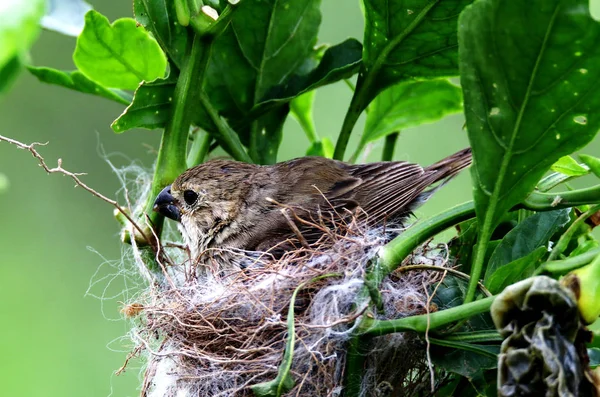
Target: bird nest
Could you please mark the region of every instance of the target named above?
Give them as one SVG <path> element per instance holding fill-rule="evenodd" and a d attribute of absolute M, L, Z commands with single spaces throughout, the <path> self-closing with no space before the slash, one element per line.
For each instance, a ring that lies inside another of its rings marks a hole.
<path fill-rule="evenodd" d="M 266 255 L 253 259 L 253 265 L 225 275 L 181 255 L 182 249 L 167 248 L 171 256 L 180 251 L 179 265 L 162 265 L 163 279 L 151 285 L 141 297 L 124 308 L 124 313 L 136 319 L 132 335 L 137 347 L 136 352 L 147 351 L 148 359 L 141 396 L 254 396 L 251 386 L 276 379 L 291 333 L 295 337 L 290 370 L 295 385 L 285 396 L 338 396 L 343 389 L 348 340 L 368 307 L 364 297 L 366 274 L 379 249 L 393 237 L 401 232 L 401 228 L 370 228 L 353 220 L 326 231 L 317 243 L 292 250 L 277 260 Z M 412 334 L 396 333 L 372 339 L 366 351 L 366 365 L 360 381 L 363 396 L 410 395 L 417 390 L 429 387 L 429 373 L 424 342 Z M 388 320 L 435 310 L 427 297 L 442 273 L 433 271 L 403 272 L 399 270 L 386 277 L 380 286 L 383 308 L 376 315 Z M 445 246 L 426 244 L 406 259 L 405 264 L 447 265 Z"/>

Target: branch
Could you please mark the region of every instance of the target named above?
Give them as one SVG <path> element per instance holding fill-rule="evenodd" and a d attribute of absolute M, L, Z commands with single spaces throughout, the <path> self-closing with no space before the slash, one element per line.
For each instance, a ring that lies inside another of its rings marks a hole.
<path fill-rule="evenodd" d="M 34 158 L 38 160 L 40 166 L 48 173 L 59 173 L 67 176 L 74 180 L 77 186 L 79 186 L 90 193 L 94 196 L 99 198 L 112 206 L 130 222 L 133 226 L 155 250 L 156 245 L 156 241 L 151 239 L 146 235 L 144 233 L 143 229 L 132 219 L 127 210 L 122 207 L 114 200 L 109 198 L 90 187 L 80 180 L 79 176 L 86 175 L 85 173 L 74 173 L 62 168 L 62 159 L 58 159 L 57 166 L 52 168 L 48 166 L 44 159 L 35 148 L 35 146 L 44 146 L 48 144 L 35 142 L 28 145 L 16 140 L 0 135 L 0 141 L 3 141 L 30 152 Z"/>

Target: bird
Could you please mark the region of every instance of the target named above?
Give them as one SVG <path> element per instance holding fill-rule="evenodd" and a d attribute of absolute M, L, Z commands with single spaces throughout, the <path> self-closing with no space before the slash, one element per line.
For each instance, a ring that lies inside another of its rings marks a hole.
<path fill-rule="evenodd" d="M 310 244 L 318 240 L 323 233 L 322 229 L 309 226 L 317 219 L 330 219 L 352 213 L 368 225 L 376 226 L 404 220 L 441 185 L 471 164 L 471 149 L 467 148 L 427 167 L 404 161 L 391 161 L 362 164 L 352 164 L 322 157 L 302 157 L 270 165 L 260 165 L 222 159 L 210 160 L 185 171 L 159 193 L 154 201 L 154 210 L 177 222 L 193 258 L 198 261 L 207 252 L 220 252 L 219 270 L 230 269 L 235 270 L 245 266 L 232 258 L 236 252 L 266 252 L 276 258 L 300 244 Z M 331 221 L 328 226 L 335 227 L 335 222 Z"/>

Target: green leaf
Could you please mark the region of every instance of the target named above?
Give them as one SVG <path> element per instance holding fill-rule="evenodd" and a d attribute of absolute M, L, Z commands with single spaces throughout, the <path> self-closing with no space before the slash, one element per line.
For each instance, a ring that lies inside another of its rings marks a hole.
<path fill-rule="evenodd" d="M 600 78 L 600 55 L 597 44 L 600 40 L 600 26 L 589 16 L 587 0 L 534 0 L 526 2 L 516 2 L 505 0 L 479 0 L 461 14 L 459 25 L 460 65 L 467 127 L 474 159 L 471 171 L 473 181 L 475 206 L 480 228 L 480 252 L 477 252 L 467 302 L 473 298 L 477 280 L 483 267 L 483 253 L 487 242 L 503 214 L 526 197 L 550 166 L 561 157 L 571 153 L 591 141 L 600 127 L 600 115 L 595 111 L 600 105 L 600 94 L 593 83 Z"/>
<path fill-rule="evenodd" d="M 160 79 L 150 82 L 145 82 L 139 86 L 135 92 L 132 102 L 116 120 L 110 125 L 115 132 L 120 133 L 133 128 L 144 128 L 151 129 L 164 127 L 169 117 L 170 117 L 175 85 L 176 82 L 174 78 L 170 77 L 166 79 Z"/>
<path fill-rule="evenodd" d="M 275 0 L 265 0 L 260 2 L 250 1 L 242 1 L 236 8 L 230 24 L 213 44 L 211 61 L 207 70 L 206 83 L 204 89 L 216 109 L 225 117 L 236 119 L 247 115 L 254 106 L 263 100 L 274 87 L 287 81 L 290 77 L 305 61 L 310 55 L 315 42 L 321 18 L 319 7 L 321 1 L 313 0 L 290 2 L 283 2 Z"/>
<path fill-rule="evenodd" d="M 327 137 L 325 137 L 320 140 L 313 142 L 309 148 L 307 149 L 306 156 L 319 156 L 328 158 L 332 158 L 334 151 L 334 146 L 332 141 Z"/>
<path fill-rule="evenodd" d="M 551 166 L 551 170 L 557 172 L 561 173 L 567 176 L 580 176 L 588 174 L 590 172 L 584 167 L 583 167 L 575 160 L 570 156 L 563 156 Z"/>
<path fill-rule="evenodd" d="M 316 67 L 305 73 L 301 70 L 299 70 L 283 83 L 277 85 L 271 88 L 265 96 L 260 101 L 259 107 L 272 106 L 277 103 L 288 102 L 293 98 L 322 86 L 352 77 L 353 75 L 357 73 L 361 64 L 362 48 L 362 44 L 354 39 L 350 38 L 341 43 L 329 48 L 323 53 L 320 61 Z M 252 111 L 256 112 L 257 108 Z"/>
<path fill-rule="evenodd" d="M 460 11 L 473 0 L 446 0 L 442 1 L 404 0 L 393 1 L 383 0 L 363 0 L 365 18 L 364 53 L 363 58 L 365 73 L 366 97 L 362 104 L 366 106 L 380 91 L 400 81 L 415 78 L 447 77 L 458 75 L 457 21 Z M 360 80 L 357 87 L 361 85 Z"/>
<path fill-rule="evenodd" d="M 180 25 L 177 20 L 174 1 L 154 0 L 133 0 L 133 6 L 135 19 L 149 31 L 151 32 L 171 61 L 175 64 L 178 69 L 181 69 L 191 47 L 192 41 L 192 31 Z"/>
<path fill-rule="evenodd" d="M 527 255 L 502 266 L 496 269 L 490 276 L 486 278 L 485 285 L 492 294 L 496 294 L 504 290 L 507 286 L 533 275 L 534 271 L 541 262 L 542 257 L 548 252 L 546 247 L 539 247 Z"/>
<path fill-rule="evenodd" d="M 87 12 L 92 9 L 92 6 L 83 0 L 48 0 L 48 9 L 45 16 L 41 19 L 41 24 L 44 28 L 58 32 L 67 35 L 76 37 L 82 32 L 84 25 L 84 17 Z"/>
<path fill-rule="evenodd" d="M 137 25 L 135 20 L 130 18 L 117 19 L 111 26 L 106 17 L 91 9 L 85 16 L 85 27 L 78 39 L 73 59 L 78 69 L 89 78 L 107 87 L 133 90 L 137 88 L 142 81 L 151 81 L 164 76 L 167 63 L 167 59 L 156 41 L 146 32 L 144 28 Z"/>
<path fill-rule="evenodd" d="M 0 95 L 8 90 L 12 84 L 16 79 L 22 68 L 22 64 L 19 57 L 15 56 L 10 60 L 2 67 L 0 69 Z"/>
<path fill-rule="evenodd" d="M 21 58 L 29 49 L 37 37 L 40 29 L 39 22 L 44 13 L 45 0 L 32 0 L 28 1 L 14 0 L 3 0 L 0 9 L 0 70 L 4 74 L 3 68 L 10 62 L 14 64 L 14 58 Z"/>
<path fill-rule="evenodd" d="M 284 122 L 289 112 L 289 106 L 286 104 L 271 111 L 260 118 L 257 121 L 253 126 L 255 129 L 252 134 L 252 139 L 249 153 L 253 160 L 258 164 L 272 164 L 276 163 L 278 149 L 282 139 Z"/>
<path fill-rule="evenodd" d="M 312 90 L 301 95 L 295 98 L 290 101 L 290 113 L 295 118 L 302 128 L 310 142 L 314 144 L 318 139 L 318 135 L 314 124 L 313 113 L 313 107 L 316 90 Z"/>
<path fill-rule="evenodd" d="M 570 209 L 559 210 L 537 213 L 527 218 L 506 234 L 494 251 L 489 261 L 485 275 L 486 285 L 489 279 L 497 270 L 503 266 L 528 255 L 539 247 L 547 247 L 550 238 L 565 225 L 570 221 Z"/>
<path fill-rule="evenodd" d="M 464 11 L 460 20 L 459 40 L 461 47 L 461 81 L 464 91 L 465 111 L 470 141 L 473 148 L 474 163 L 472 173 L 475 189 L 476 210 L 483 228 L 493 228 L 502 214 L 526 197 L 549 167 L 561 157 L 578 149 L 590 141 L 600 127 L 600 115 L 595 111 L 600 105 L 600 94 L 593 84 L 600 76 L 600 54 L 597 44 L 600 39 L 600 26 L 589 16 L 587 0 L 565 1 L 532 0 L 524 3 L 501 0 L 481 0 Z"/>
<path fill-rule="evenodd" d="M 449 114 L 456 113 L 462 110 L 462 95 L 460 87 L 456 86 L 445 80 L 430 80 L 426 81 L 412 81 L 399 83 L 380 93 L 370 105 L 363 134 L 359 146 L 359 152 L 368 143 L 384 137 L 390 133 L 418 125 L 436 121 Z"/>
<path fill-rule="evenodd" d="M 123 104 L 128 105 L 131 100 L 131 95 L 121 91 L 107 88 L 89 79 L 79 71 L 75 71 L 67 72 L 45 67 L 41 67 L 27 66 L 27 69 L 41 82 L 60 86 L 84 93 L 99 96 Z"/>
<path fill-rule="evenodd" d="M 583 163 L 589 167 L 592 172 L 596 177 L 600 178 L 600 158 L 588 155 L 582 154 L 579 157 Z"/>

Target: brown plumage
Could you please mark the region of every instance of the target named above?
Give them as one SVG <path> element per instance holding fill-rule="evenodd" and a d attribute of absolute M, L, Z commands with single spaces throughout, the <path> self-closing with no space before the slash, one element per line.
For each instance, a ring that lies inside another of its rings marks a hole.
<path fill-rule="evenodd" d="M 466 149 L 424 169 L 419 165 L 406 162 L 382 162 L 358 165 L 317 157 L 304 157 L 268 166 L 262 166 L 226 160 L 213 160 L 187 170 L 158 196 L 154 208 L 168 217 L 181 222 L 182 229 L 194 257 L 198 257 L 206 250 L 214 249 L 227 250 L 268 251 L 278 256 L 290 246 L 280 243 L 296 235 L 289 223 L 295 216 L 305 219 L 328 219 L 332 213 L 343 214 L 360 207 L 363 220 L 375 225 L 404 218 L 431 193 L 426 189 L 433 184 L 451 177 L 471 163 L 471 149 Z M 317 241 L 321 233 L 297 220 L 293 222 L 307 242 Z M 286 208 L 293 214 L 286 219 L 281 208 Z"/>

